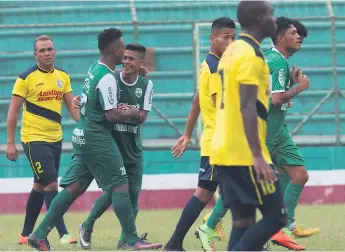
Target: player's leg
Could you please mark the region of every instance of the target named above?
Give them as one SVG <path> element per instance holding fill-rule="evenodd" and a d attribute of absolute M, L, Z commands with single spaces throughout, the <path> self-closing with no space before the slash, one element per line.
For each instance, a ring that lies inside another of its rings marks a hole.
<path fill-rule="evenodd" d="M 288 211 L 289 220 L 286 228 L 293 232 L 294 235 L 298 237 L 308 237 L 320 231 L 320 228 L 306 228 L 302 226 L 296 224 L 295 219 L 295 212 L 299 199 L 304 187 L 308 180 L 308 173 L 304 164 L 304 161 L 300 152 L 298 148 L 289 135 L 281 144 L 278 152 L 276 156 L 277 162 L 279 166 L 283 168 L 286 173 L 290 178 L 290 181 L 286 187 L 284 194 L 284 201 Z"/>
<path fill-rule="evenodd" d="M 81 156 L 75 154 L 72 159 L 68 169 L 60 182 L 60 186 L 64 188 L 54 199 L 44 218 L 34 232 L 29 237 L 29 244 L 37 249 L 50 249 L 49 244 L 47 240 L 47 237 L 55 225 L 56 221 L 61 218 L 72 204 L 80 195 L 84 193 L 92 181 L 93 177 L 85 167 Z"/>
<path fill-rule="evenodd" d="M 22 143 L 23 148 L 26 155 L 33 170 L 34 176 L 34 180 L 33 187 L 29 195 L 26 206 L 26 211 L 23 229 L 19 238 L 19 244 L 27 244 L 28 237 L 30 233 L 32 233 L 34 227 L 44 202 L 43 186 L 42 185 L 38 183 L 38 177 L 34 166 L 31 165 L 29 153 L 28 148 L 28 144 L 26 143 Z"/>
<path fill-rule="evenodd" d="M 143 237 L 139 238 L 136 228 L 134 215 L 132 209 L 130 199 L 128 181 L 125 168 L 124 167 L 120 153 L 103 153 L 95 155 L 84 156 L 87 167 L 95 178 L 99 186 L 104 191 L 111 192 L 112 205 L 114 212 L 118 218 L 126 238 L 126 248 L 129 249 L 139 250 L 144 249 L 154 249 L 158 248 L 162 245 L 158 243 L 150 243 L 145 239 Z"/>
<path fill-rule="evenodd" d="M 224 206 L 229 207 L 232 213 L 233 221 L 233 225 L 228 247 L 228 250 L 253 251 L 257 251 L 261 250 L 270 237 L 286 224 L 287 217 L 283 201 L 281 189 L 278 182 L 268 184 L 262 181 L 259 183 L 255 180 L 256 176 L 255 171 L 252 167 L 217 167 L 217 175 L 223 199 Z M 255 210 L 257 205 L 261 211 L 263 216 L 259 222 L 255 223 Z"/>
<path fill-rule="evenodd" d="M 174 251 L 178 250 L 179 251 L 183 249 L 183 241 L 190 228 L 194 223 L 208 202 L 212 199 L 213 195 L 216 190 L 218 184 L 213 179 L 212 167 L 209 164 L 209 157 L 201 157 L 200 169 L 198 186 L 196 190 L 193 195 L 187 203 L 183 210 L 174 232 L 172 236 L 168 242 L 165 246 L 165 250 L 167 251 L 171 250 Z"/>

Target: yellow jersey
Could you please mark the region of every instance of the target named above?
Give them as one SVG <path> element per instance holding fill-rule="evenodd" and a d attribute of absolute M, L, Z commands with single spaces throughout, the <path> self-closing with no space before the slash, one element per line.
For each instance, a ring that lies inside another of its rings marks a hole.
<path fill-rule="evenodd" d="M 57 68 L 53 68 L 50 72 L 41 69 L 37 64 L 20 75 L 15 82 L 12 95 L 23 97 L 25 100 L 23 108 L 21 134 L 21 141 L 26 143 L 34 141 L 55 142 L 62 140 L 61 120 L 63 95 L 72 91 L 70 79 L 67 73 Z"/>
<path fill-rule="evenodd" d="M 210 156 L 211 152 L 211 143 L 215 129 L 216 117 L 216 111 L 212 97 L 212 95 L 220 91 L 221 87 L 219 76 L 217 73 L 217 69 L 220 58 L 214 54 L 209 52 L 202 64 L 200 69 L 199 78 L 199 101 L 200 107 L 203 126 L 203 131 L 201 137 L 200 145 L 201 151 L 201 156 Z"/>
<path fill-rule="evenodd" d="M 260 43 L 251 36 L 246 34 L 241 34 L 238 40 L 228 46 L 221 59 L 218 66 L 218 73 L 221 79 L 222 90 L 219 95 L 219 103 L 217 98 L 216 124 L 216 128 L 212 142 L 212 147 L 210 161 L 211 164 L 230 166 L 249 166 L 253 165 L 253 157 L 249 145 L 247 141 L 242 118 L 240 106 L 240 97 L 239 93 L 240 83 L 244 85 L 248 84 L 253 85 L 257 85 L 258 89 L 257 99 L 258 127 L 258 134 L 262 151 L 263 158 L 270 164 L 272 163 L 268 150 L 265 143 L 267 113 L 269 101 L 269 70 L 263 55 L 261 48 Z"/>

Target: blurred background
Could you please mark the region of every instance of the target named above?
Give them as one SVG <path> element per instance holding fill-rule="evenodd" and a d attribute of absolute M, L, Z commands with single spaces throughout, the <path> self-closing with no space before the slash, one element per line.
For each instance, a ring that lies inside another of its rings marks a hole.
<path fill-rule="evenodd" d="M 71 78 L 74 95 L 79 95 L 88 67 L 98 59 L 97 36 L 104 28 L 115 27 L 123 30 L 125 43 L 139 43 L 149 48 L 146 58 L 146 66 L 150 70 L 149 77 L 154 83 L 153 109 L 141 131 L 144 147 L 144 180 L 140 203 L 141 209 L 168 208 L 178 208 L 183 206 L 197 185 L 200 157 L 198 142 L 201 132 L 201 121 L 193 132 L 194 143 L 180 160 L 173 159 L 170 153 L 170 148 L 183 131 L 194 93 L 197 88 L 197 76 L 200 64 L 208 51 L 210 27 L 213 20 L 222 16 L 227 16 L 236 20 L 237 1 L 179 1 L 175 0 L 159 1 L 121 0 L 123 1 L 61 1 L 57 2 L 49 1 L 0 1 L 0 119 L 1 149 L 0 164 L 0 213 L 22 213 L 25 209 L 27 194 L 31 189 L 32 180 L 32 171 L 22 150 L 16 163 L 8 161 L 4 154 L 6 147 L 6 118 L 13 85 L 18 75 L 34 64 L 33 43 L 37 36 L 45 34 L 53 38 L 57 51 L 56 66 L 68 72 Z M 345 5 L 344 1 L 329 0 L 325 1 L 273 1 L 275 15 L 299 19 L 309 29 L 309 34 L 300 51 L 290 59 L 290 65 L 296 64 L 311 80 L 311 85 L 308 91 L 302 93 L 293 100 L 293 107 L 289 109 L 286 122 L 305 159 L 310 175 L 309 181 L 301 199 L 301 203 L 345 203 L 345 197 Z M 63 153 L 61 158 L 60 177 L 66 171 L 71 157 L 71 135 L 75 124 L 64 107 L 63 112 Z M 100 191 L 94 183 L 91 187 L 73 206 L 71 210 L 89 210 Z M 20 144 L 20 121 L 19 121 L 15 140 Z M 271 45 L 270 40 L 264 40 L 263 49 L 268 49 Z"/>

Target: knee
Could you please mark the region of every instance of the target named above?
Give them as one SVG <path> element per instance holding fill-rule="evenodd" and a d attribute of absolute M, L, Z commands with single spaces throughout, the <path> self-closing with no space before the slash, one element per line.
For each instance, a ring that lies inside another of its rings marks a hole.
<path fill-rule="evenodd" d="M 112 189 L 113 192 L 118 192 L 129 193 L 129 185 L 127 184 L 123 184 L 118 186 L 113 186 Z"/>
<path fill-rule="evenodd" d="M 41 194 L 44 190 L 44 186 L 40 184 L 36 183 L 34 183 L 33 186 L 33 190 L 37 192 L 41 192 Z"/>
<path fill-rule="evenodd" d="M 211 199 L 214 193 L 214 191 L 211 191 L 207 189 L 203 188 L 202 189 L 199 185 L 195 191 L 193 195 L 201 201 L 205 203 L 208 203 Z"/>
<path fill-rule="evenodd" d="M 66 188 L 70 194 L 71 194 L 76 197 L 78 197 L 84 193 L 88 187 L 89 186 L 85 186 L 85 184 L 81 182 L 77 182 L 79 181 L 75 182 L 67 186 Z"/>
<path fill-rule="evenodd" d="M 57 191 L 58 189 L 58 182 L 54 182 L 50 183 L 48 185 L 44 186 L 44 191 Z"/>
<path fill-rule="evenodd" d="M 253 205 L 233 204 L 230 209 L 232 214 L 233 226 L 233 227 L 240 228 L 248 228 L 250 225 L 255 224 L 256 220 L 256 209 Z"/>
<path fill-rule="evenodd" d="M 299 166 L 292 170 L 289 175 L 290 175 L 291 179 L 291 183 L 295 184 L 304 185 L 306 184 L 309 179 L 309 175 L 305 167 L 303 166 Z"/>

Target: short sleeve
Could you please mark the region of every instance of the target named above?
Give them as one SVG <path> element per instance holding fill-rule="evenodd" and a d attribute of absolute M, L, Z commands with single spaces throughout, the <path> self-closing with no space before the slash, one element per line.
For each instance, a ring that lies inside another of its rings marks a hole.
<path fill-rule="evenodd" d="M 72 92 L 71 82 L 70 79 L 69 75 L 66 75 L 65 82 L 66 82 L 65 85 L 64 90 L 64 94 Z"/>
<path fill-rule="evenodd" d="M 115 78 L 114 75 L 110 74 L 106 74 L 98 83 L 96 90 L 98 90 L 99 94 L 99 102 L 101 106 L 104 111 L 110 110 L 116 108 L 118 103 L 117 96 L 117 83 Z"/>
<path fill-rule="evenodd" d="M 288 67 L 287 67 L 286 63 L 280 61 L 277 61 L 273 62 L 268 62 L 271 75 L 271 85 L 272 93 L 286 92 L 286 83 L 288 83 L 289 73 L 287 73 L 287 71 Z"/>
<path fill-rule="evenodd" d="M 212 73 L 210 76 L 209 83 L 208 81 L 209 88 L 208 86 L 209 92 L 209 93 L 212 97 L 212 95 L 217 93 L 221 91 L 221 82 L 220 75 L 217 73 Z"/>
<path fill-rule="evenodd" d="M 151 80 L 149 80 L 148 83 L 144 97 L 144 101 L 143 110 L 147 111 L 151 111 L 152 106 L 153 92 L 153 84 Z"/>
<path fill-rule="evenodd" d="M 26 81 L 20 78 L 17 78 L 16 83 L 15 81 L 14 87 L 12 93 L 12 95 L 15 95 L 20 96 L 24 98 L 26 98 L 28 93 L 28 86 Z"/>
<path fill-rule="evenodd" d="M 252 55 L 246 55 L 238 60 L 237 64 L 238 66 L 237 72 L 236 81 L 242 84 L 257 85 L 259 85 L 260 81 L 259 81 L 263 68 L 264 64 L 264 60 L 254 54 Z"/>

